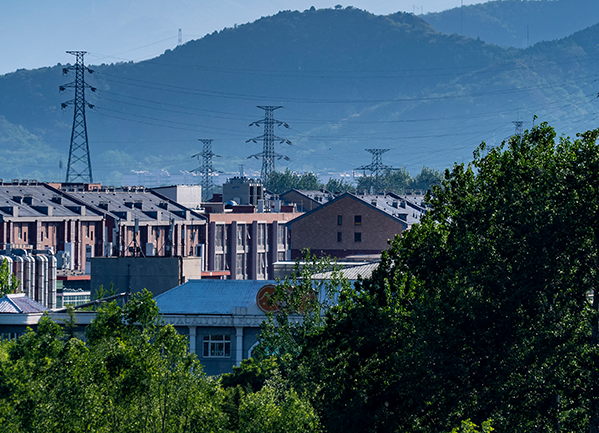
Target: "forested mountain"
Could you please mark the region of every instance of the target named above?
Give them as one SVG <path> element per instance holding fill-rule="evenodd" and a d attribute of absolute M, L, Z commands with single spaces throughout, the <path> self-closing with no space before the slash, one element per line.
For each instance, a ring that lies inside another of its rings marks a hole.
<path fill-rule="evenodd" d="M 285 11 L 249 24 L 228 28 L 183 45 L 147 62 L 92 66 L 95 73 L 86 79 L 99 90 L 86 96 L 95 108 L 86 112 L 94 180 L 118 184 L 121 174 L 133 169 L 190 170 L 198 164 L 189 157 L 199 150 L 197 138 L 213 138 L 214 152 L 224 157 L 215 160 L 216 168 L 232 172 L 250 155 L 261 152 L 261 145 L 245 141 L 263 134 L 260 128 L 247 126 L 265 115 L 256 105 L 284 106 L 274 116 L 291 127 L 277 130 L 276 134 L 292 141 L 293 146 L 277 145 L 276 152 L 290 156 L 291 162 L 279 161 L 276 169 L 313 170 L 326 177 L 327 172 L 354 169 L 371 161 L 365 148 L 387 148 L 383 163 L 396 167 L 407 167 L 415 176 L 424 165 L 437 169 L 470 159 L 474 148 L 482 139 L 494 145 L 514 133 L 513 120 L 524 120 L 526 129 L 532 125 L 533 114 L 552 122 L 560 132 L 570 134 L 594 126 L 595 73 L 599 39 L 598 26 L 591 27 L 562 40 L 538 44 L 526 50 L 505 48 L 467 37 L 440 33 L 419 17 L 404 12 L 382 17 L 350 7 L 299 12 Z M 67 161 L 73 108 L 61 112 L 60 103 L 73 98 L 71 93 L 59 94 L 58 86 L 72 80 L 74 76 L 62 76 L 60 64 L 51 68 L 18 71 L 0 77 L 0 130 L 4 161 L 0 170 L 0 178 L 25 177 L 43 179 L 59 178 L 58 158 Z M 251 159 L 245 167 L 259 170 L 261 162 Z M 36 158 L 24 157 L 28 148 L 37 149 Z"/>
<path fill-rule="evenodd" d="M 524 48 L 542 41 L 549 41 L 566 37 L 575 32 L 596 24 L 599 19 L 599 2 L 591 0 L 496 0 L 479 4 L 469 5 L 435 13 L 426 13 L 420 16 L 438 31 L 449 34 L 455 33 L 460 34 L 473 38 L 479 38 L 488 43 L 493 43 L 498 45 Z"/>

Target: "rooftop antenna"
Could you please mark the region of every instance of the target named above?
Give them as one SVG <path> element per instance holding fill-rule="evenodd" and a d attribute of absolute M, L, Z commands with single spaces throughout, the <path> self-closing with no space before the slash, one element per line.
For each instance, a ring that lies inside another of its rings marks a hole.
<path fill-rule="evenodd" d="M 275 139 L 281 143 L 292 144 L 290 140 L 279 137 L 274 134 L 274 126 L 282 126 L 289 128 L 287 123 L 274 119 L 273 111 L 283 107 L 281 106 L 256 106 L 265 111 L 265 115 L 264 119 L 252 123 L 248 126 L 264 126 L 264 135 L 247 140 L 246 143 L 251 141 L 255 143 L 259 140 L 263 140 L 263 152 L 249 156 L 248 159 L 253 157 L 257 159 L 262 156 L 262 163 L 261 178 L 264 186 L 266 185 L 270 175 L 275 169 L 275 158 L 279 159 L 291 160 L 287 156 L 275 153 L 274 146 Z"/>
<path fill-rule="evenodd" d="M 74 105 L 74 114 L 66 176 L 65 183 L 74 183 L 78 181 L 84 183 L 92 183 L 93 179 L 87 133 L 85 111 L 86 106 L 91 109 L 94 106 L 85 100 L 85 89 L 89 89 L 94 93 L 97 89 L 85 83 L 84 77 L 86 72 L 93 74 L 93 70 L 84 66 L 84 59 L 85 51 L 66 51 L 66 53 L 76 56 L 76 64 L 62 69 L 64 75 L 68 74 L 70 70 L 75 70 L 75 81 L 58 87 L 61 92 L 69 88 L 75 88 L 75 96 L 72 100 L 61 103 L 61 108 L 65 109 L 70 105 Z"/>
<path fill-rule="evenodd" d="M 201 183 L 202 187 L 202 193 L 203 201 L 207 201 L 212 198 L 213 190 L 214 188 L 213 173 L 218 172 L 213 169 L 213 165 L 212 161 L 213 157 L 221 157 L 212 152 L 212 145 L 213 139 L 199 139 L 197 140 L 203 143 L 203 151 L 192 156 L 192 158 L 197 157 L 198 159 L 202 158 L 200 166 L 191 172 L 199 172 L 202 177 Z"/>
<path fill-rule="evenodd" d="M 239 167 L 239 175 L 242 179 L 244 176 L 244 164 L 240 164 Z"/>

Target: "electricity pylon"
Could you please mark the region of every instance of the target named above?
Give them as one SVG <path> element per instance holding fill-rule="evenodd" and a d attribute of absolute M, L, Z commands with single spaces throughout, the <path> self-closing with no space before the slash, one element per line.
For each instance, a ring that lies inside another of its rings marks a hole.
<path fill-rule="evenodd" d="M 68 74 L 70 70 L 75 70 L 75 81 L 58 87 L 61 92 L 69 88 L 75 88 L 75 96 L 72 100 L 61 103 L 61 108 L 65 110 L 71 103 L 74 107 L 74 114 L 66 176 L 65 183 L 74 183 L 78 181 L 84 183 L 92 183 L 93 180 L 86 125 L 85 107 L 93 108 L 93 105 L 89 103 L 85 100 L 85 89 L 89 89 L 94 93 L 97 89 L 85 83 L 84 75 L 86 71 L 92 75 L 94 71 L 84 66 L 84 57 L 85 51 L 66 51 L 69 54 L 76 55 L 76 61 L 75 65 L 63 68 L 63 75 Z"/>
<path fill-rule="evenodd" d="M 202 196 L 204 202 L 212 198 L 213 191 L 214 187 L 213 174 L 216 171 L 213 169 L 212 158 L 215 157 L 221 157 L 212 152 L 212 139 L 199 139 L 197 140 L 203 143 L 203 151 L 194 155 L 191 158 L 197 157 L 199 162 L 200 156 L 202 159 L 200 166 L 192 171 L 201 173 L 202 179 L 201 184 L 202 186 Z"/>
<path fill-rule="evenodd" d="M 246 143 L 251 141 L 255 143 L 259 140 L 263 140 L 263 152 L 249 156 L 248 159 L 253 157 L 257 159 L 262 157 L 262 161 L 261 178 L 264 186 L 266 185 L 270 175 L 275 169 L 275 158 L 279 159 L 291 160 L 287 156 L 275 153 L 274 144 L 275 140 L 279 140 L 280 143 L 292 144 L 290 140 L 279 137 L 274 134 L 274 126 L 282 126 L 289 128 L 287 123 L 274 119 L 273 111 L 283 107 L 281 106 L 256 106 L 265 111 L 265 115 L 264 119 L 252 123 L 248 126 L 259 126 L 263 125 L 264 129 L 264 135 L 247 140 Z"/>
<path fill-rule="evenodd" d="M 515 121 L 511 122 L 515 125 L 515 135 L 519 137 L 519 142 L 521 142 L 523 134 L 523 126 L 524 122 L 522 121 Z"/>
<path fill-rule="evenodd" d="M 371 172 L 371 177 L 375 177 L 375 188 L 377 192 L 379 189 L 379 179 L 380 175 L 383 170 L 398 170 L 390 166 L 384 165 L 382 162 L 382 154 L 390 150 L 391 149 L 364 149 L 372 154 L 372 160 L 371 164 L 362 166 L 355 169 L 358 170 L 367 170 Z"/>

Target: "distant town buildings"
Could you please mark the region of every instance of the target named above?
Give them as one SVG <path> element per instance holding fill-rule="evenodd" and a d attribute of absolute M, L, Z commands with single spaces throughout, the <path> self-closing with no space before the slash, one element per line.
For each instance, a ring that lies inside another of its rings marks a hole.
<path fill-rule="evenodd" d="M 290 190 L 278 196 L 267 193 L 260 180 L 237 175 L 229 179 L 211 201 L 203 203 L 200 185 L 173 185 L 149 189 L 139 186 L 108 187 L 97 184 L 40 183 L 26 180 L 0 181 L 0 259 L 5 260 L 20 282 L 19 291 L 48 308 L 58 308 L 68 304 L 81 304 L 94 297 L 99 288 L 130 292 L 148 288 L 156 295 L 193 279 L 272 280 L 291 269 L 293 260 L 301 257 L 306 249 L 319 256 L 328 255 L 350 263 L 366 263 L 378 260 L 381 252 L 388 247 L 388 241 L 417 223 L 426 210 L 422 194 L 338 195 L 325 190 L 311 191 Z"/>

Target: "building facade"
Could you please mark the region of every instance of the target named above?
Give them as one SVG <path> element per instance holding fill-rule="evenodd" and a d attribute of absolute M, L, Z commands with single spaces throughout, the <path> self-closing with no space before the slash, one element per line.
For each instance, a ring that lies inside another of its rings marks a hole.
<path fill-rule="evenodd" d="M 401 234 L 420 219 L 422 212 L 418 213 L 413 209 L 407 209 L 405 201 L 396 196 L 384 195 L 370 195 L 358 196 L 346 193 L 304 214 L 289 222 L 287 226 L 290 231 L 290 243 L 291 259 L 301 258 L 303 254 L 302 250 L 309 249 L 318 256 L 329 256 L 342 259 L 349 256 L 360 255 L 378 255 L 384 250 L 388 248 L 388 241 Z"/>

